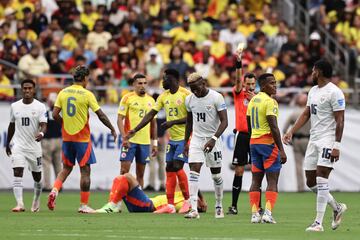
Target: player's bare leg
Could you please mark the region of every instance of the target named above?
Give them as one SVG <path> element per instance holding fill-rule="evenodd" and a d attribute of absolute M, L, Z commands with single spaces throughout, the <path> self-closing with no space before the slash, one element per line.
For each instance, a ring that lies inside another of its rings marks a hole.
<path fill-rule="evenodd" d="M 275 224 L 276 222 L 272 215 L 272 212 L 276 202 L 278 193 L 278 187 L 277 189 L 279 174 L 281 172 L 267 172 L 266 175 L 267 183 L 268 183 L 265 195 L 266 195 L 266 200 L 265 209 L 264 213 L 262 217 L 262 222 L 265 223 L 270 223 Z"/>
<path fill-rule="evenodd" d="M 58 194 L 62 187 L 62 185 L 70 174 L 72 172 L 73 166 L 69 166 L 65 164 L 63 164 L 63 168 L 59 174 L 58 174 L 57 178 L 54 183 L 53 189 L 51 191 L 48 197 L 48 202 L 47 207 L 48 205 L 49 210 L 54 210 L 56 203 L 56 198 Z"/>
<path fill-rule="evenodd" d="M 20 167 L 15 167 L 17 168 L 13 168 L 14 178 L 13 187 L 13 191 L 17 204 L 12 210 L 12 212 L 23 212 L 25 211 L 23 199 L 23 172 L 24 168 Z"/>
<path fill-rule="evenodd" d="M 144 175 L 146 164 L 136 163 L 136 174 L 137 182 L 138 180 L 140 187 L 141 185 L 141 189 L 143 189 L 144 181 Z"/>
<path fill-rule="evenodd" d="M 33 212 L 38 212 L 40 209 L 40 198 L 42 191 L 42 187 L 41 178 L 42 173 L 40 172 L 32 172 L 32 174 L 34 181 L 34 195 L 31 210 Z"/>
<path fill-rule="evenodd" d="M 252 181 L 251 186 L 249 190 L 250 205 L 252 214 L 251 221 L 251 223 L 260 223 L 261 221 L 261 216 L 259 212 L 259 203 L 261 198 L 261 194 L 260 189 L 262 181 L 264 177 L 264 172 L 252 172 Z"/>
<path fill-rule="evenodd" d="M 189 166 L 190 166 L 189 185 L 190 198 L 191 208 L 190 212 L 186 213 L 184 217 L 189 219 L 200 218 L 200 216 L 197 209 L 198 198 L 199 182 L 200 172 L 202 164 L 203 163 L 190 163 Z"/>
<path fill-rule="evenodd" d="M 87 164 L 87 165 L 80 167 L 81 178 L 80 179 L 80 194 L 81 198 L 80 202 L 80 206 L 78 210 L 79 213 L 94 213 L 95 211 L 91 208 L 88 205 L 89 198 L 90 194 L 90 182 L 91 184 L 90 176 L 91 170 L 90 165 Z"/>

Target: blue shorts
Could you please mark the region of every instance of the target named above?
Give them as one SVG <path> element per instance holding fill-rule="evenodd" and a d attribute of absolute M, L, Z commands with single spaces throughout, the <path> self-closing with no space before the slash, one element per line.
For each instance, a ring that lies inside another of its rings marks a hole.
<path fill-rule="evenodd" d="M 154 209 L 153 203 L 145 193 L 141 190 L 139 186 L 137 186 L 129 192 L 127 196 L 123 198 L 123 200 L 129 212 L 153 212 L 155 208 Z"/>
<path fill-rule="evenodd" d="M 120 161 L 131 161 L 131 163 L 135 157 L 136 163 L 147 164 L 150 160 L 150 146 L 151 145 L 130 143 L 130 147 L 128 148 L 122 147 L 121 152 Z"/>
<path fill-rule="evenodd" d="M 180 140 L 182 141 L 169 141 L 166 151 L 166 162 L 176 160 L 182 161 L 186 163 L 188 162 L 188 158 L 183 154 L 184 146 L 184 140 Z"/>
<path fill-rule="evenodd" d="M 80 167 L 82 167 L 88 164 L 92 164 L 96 163 L 96 160 L 95 155 L 93 151 L 91 142 L 63 142 L 62 145 L 62 159 L 64 164 L 68 166 L 74 166 L 77 160 L 78 163 Z"/>
<path fill-rule="evenodd" d="M 274 144 L 269 145 L 265 144 L 251 144 L 250 146 L 250 150 L 252 162 L 252 172 L 279 172 L 281 168 L 281 163 L 280 158 L 279 151 L 276 145 Z"/>

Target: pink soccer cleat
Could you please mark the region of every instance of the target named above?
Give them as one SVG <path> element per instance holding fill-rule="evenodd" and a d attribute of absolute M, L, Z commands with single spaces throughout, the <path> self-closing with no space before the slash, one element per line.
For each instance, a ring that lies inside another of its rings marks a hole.
<path fill-rule="evenodd" d="M 189 212 L 191 207 L 189 200 L 184 200 L 183 206 L 180 208 L 179 213 L 182 214 Z"/>
<path fill-rule="evenodd" d="M 155 211 L 154 212 L 154 213 L 159 214 L 167 213 L 171 214 L 176 213 L 176 210 L 174 206 L 170 204 L 166 204 L 168 205 L 165 205 L 159 209 Z"/>

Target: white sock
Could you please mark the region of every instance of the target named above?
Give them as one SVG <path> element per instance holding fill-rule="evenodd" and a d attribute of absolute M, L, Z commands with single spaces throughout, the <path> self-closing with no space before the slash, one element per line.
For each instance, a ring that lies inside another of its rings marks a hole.
<path fill-rule="evenodd" d="M 117 208 L 121 209 L 122 207 L 122 201 L 117 202 L 119 203 L 114 203 Z"/>
<path fill-rule="evenodd" d="M 329 192 L 328 179 L 321 177 L 316 177 L 317 187 L 318 185 L 317 191 L 318 189 L 317 196 L 317 211 L 316 222 L 322 224 L 323 219 L 326 209 L 326 204 L 327 206 Z"/>
<path fill-rule="evenodd" d="M 214 183 L 215 193 L 215 198 L 216 200 L 215 207 L 222 207 L 223 191 L 223 180 L 220 173 L 218 174 L 212 174 L 212 178 Z"/>
<path fill-rule="evenodd" d="M 42 192 L 42 185 L 41 181 L 39 182 L 34 182 L 34 196 L 33 201 L 38 201 L 40 198 L 40 196 Z"/>
<path fill-rule="evenodd" d="M 339 205 L 335 198 L 332 196 L 330 192 L 329 191 L 328 198 L 328 202 L 326 202 L 330 205 L 328 206 L 331 206 L 333 210 L 337 210 L 338 209 L 338 205 Z M 312 192 L 317 193 L 317 187 L 316 185 L 310 188 Z"/>
<path fill-rule="evenodd" d="M 22 177 L 14 177 L 13 186 L 13 192 L 18 206 L 24 206 L 23 199 L 23 181 Z"/>
<path fill-rule="evenodd" d="M 191 206 L 192 210 L 198 211 L 197 210 L 198 192 L 199 186 L 198 187 L 199 178 L 200 174 L 194 171 L 190 171 L 189 180 L 189 184 L 190 202 Z"/>

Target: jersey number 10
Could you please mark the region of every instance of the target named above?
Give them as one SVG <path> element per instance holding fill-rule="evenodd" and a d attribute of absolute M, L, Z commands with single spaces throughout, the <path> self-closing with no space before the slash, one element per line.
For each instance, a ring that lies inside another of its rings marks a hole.
<path fill-rule="evenodd" d="M 22 119 L 21 117 L 22 126 L 29 126 L 30 125 L 30 121 L 29 117 L 23 117 Z"/>

